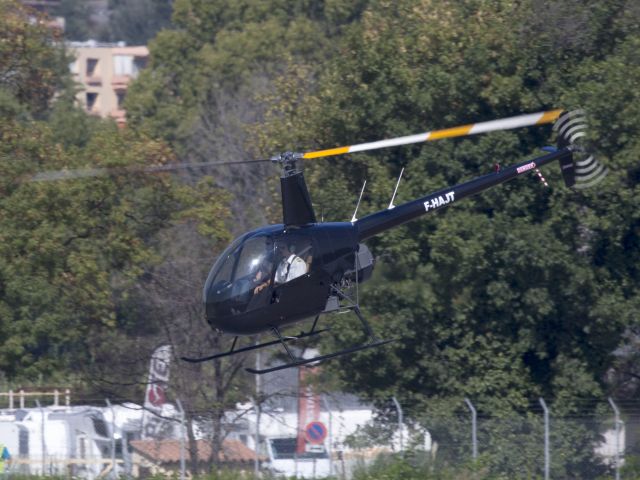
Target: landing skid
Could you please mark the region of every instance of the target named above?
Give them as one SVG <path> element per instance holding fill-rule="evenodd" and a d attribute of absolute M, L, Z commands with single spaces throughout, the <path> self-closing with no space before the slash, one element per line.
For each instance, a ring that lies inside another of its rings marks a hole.
<path fill-rule="evenodd" d="M 377 347 L 394 341 L 396 339 L 390 339 L 386 340 L 379 340 L 375 342 L 357 346 L 329 354 L 323 355 L 308 359 L 299 359 L 290 363 L 269 368 L 259 370 L 251 368 L 245 368 L 246 371 L 253 374 L 264 374 L 289 368 L 301 366 L 329 359 L 348 354 L 374 347 Z"/>
<path fill-rule="evenodd" d="M 340 308 L 341 312 L 353 311 L 359 320 L 367 337 L 367 341 L 359 345 L 335 352 L 307 359 L 294 356 L 287 343 L 293 340 L 297 340 L 317 335 L 329 330 L 329 328 L 315 330 L 320 316 L 316 316 L 309 332 L 303 332 L 295 336 L 283 336 L 276 326 L 271 327 L 271 331 L 277 339 L 236 349 L 236 345 L 239 337 L 235 337 L 231 347 L 228 351 L 205 357 L 197 358 L 182 357 L 182 360 L 192 363 L 199 363 L 279 344 L 283 347 L 291 361 L 283 365 L 263 369 L 245 368 L 247 372 L 254 374 L 263 374 L 294 367 L 302 366 L 353 353 L 359 351 L 387 344 L 396 339 L 384 340 L 378 339 L 373 332 L 369 324 L 363 316 L 357 303 L 336 287 L 333 287 L 334 296 L 350 304 Z"/>
<path fill-rule="evenodd" d="M 381 340 L 376 337 L 367 321 L 362 315 L 357 303 L 353 302 L 348 296 L 338 289 L 334 287 L 334 293 L 342 300 L 350 301 L 351 305 L 346 306 L 343 311 L 352 310 L 361 322 L 364 331 L 368 338 L 366 343 L 328 354 L 322 355 L 307 359 L 295 357 L 285 342 L 288 337 L 283 337 L 277 327 L 272 327 L 272 331 L 278 340 L 269 343 L 280 343 L 283 347 L 292 362 L 286 364 L 264 369 L 245 368 L 246 371 L 253 374 L 263 374 L 294 367 L 302 366 L 314 363 L 363 350 L 387 344 L 396 339 Z M 310 333 L 314 331 L 319 316 L 317 316 Z"/>
<path fill-rule="evenodd" d="M 236 344 L 239 337 L 235 336 L 232 345 L 229 351 L 201 358 L 197 358 L 181 357 L 182 360 L 192 363 L 199 363 L 236 354 L 253 350 L 278 344 L 288 341 L 301 339 L 317 335 L 331 329 L 327 328 L 325 329 L 315 330 L 313 329 L 308 333 L 303 332 L 296 336 L 291 336 L 283 337 L 280 339 L 259 344 L 252 345 L 237 349 L 235 349 Z"/>

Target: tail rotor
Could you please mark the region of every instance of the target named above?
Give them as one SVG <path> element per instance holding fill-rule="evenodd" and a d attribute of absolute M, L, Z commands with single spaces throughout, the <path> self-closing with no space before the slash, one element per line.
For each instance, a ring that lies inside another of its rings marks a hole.
<path fill-rule="evenodd" d="M 594 186 L 603 180 L 609 170 L 596 159 L 586 146 L 586 131 L 588 126 L 586 114 L 582 109 L 564 112 L 555 123 L 553 128 L 558 134 L 558 148 L 572 147 L 573 155 L 561 161 L 562 174 L 566 185 L 578 189 L 586 189 Z"/>

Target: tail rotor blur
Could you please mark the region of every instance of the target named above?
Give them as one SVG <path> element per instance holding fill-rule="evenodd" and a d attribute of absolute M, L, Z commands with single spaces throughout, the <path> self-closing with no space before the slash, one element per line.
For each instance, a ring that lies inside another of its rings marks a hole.
<path fill-rule="evenodd" d="M 584 110 L 565 111 L 555 123 L 553 129 L 557 132 L 559 148 L 571 146 L 574 153 L 571 159 L 561 163 L 562 174 L 566 185 L 578 189 L 586 189 L 594 186 L 601 182 L 608 173 L 608 169 L 593 156 L 586 144 L 587 118 Z"/>

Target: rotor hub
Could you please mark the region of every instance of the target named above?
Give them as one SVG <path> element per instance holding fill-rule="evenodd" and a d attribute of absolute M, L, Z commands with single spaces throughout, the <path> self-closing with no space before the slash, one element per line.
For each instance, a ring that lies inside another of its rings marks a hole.
<path fill-rule="evenodd" d="M 293 175 L 298 172 L 297 168 L 296 161 L 303 158 L 303 154 L 298 152 L 284 152 L 284 153 L 274 156 L 269 159 L 274 163 L 279 163 L 283 167 L 282 173 L 282 177 L 287 177 Z"/>

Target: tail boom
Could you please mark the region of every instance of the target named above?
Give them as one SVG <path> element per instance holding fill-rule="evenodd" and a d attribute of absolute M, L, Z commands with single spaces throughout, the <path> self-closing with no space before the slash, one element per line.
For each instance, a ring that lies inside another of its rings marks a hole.
<path fill-rule="evenodd" d="M 521 162 L 502 169 L 496 172 L 479 177 L 458 185 L 440 190 L 436 192 L 398 206 L 371 214 L 360 219 L 355 222 L 358 232 L 359 241 L 365 240 L 380 233 L 438 209 L 506 182 L 518 176 L 530 173 L 536 169 L 557 160 L 561 162 L 572 162 L 573 147 L 567 146 L 556 151 L 534 159 Z"/>

